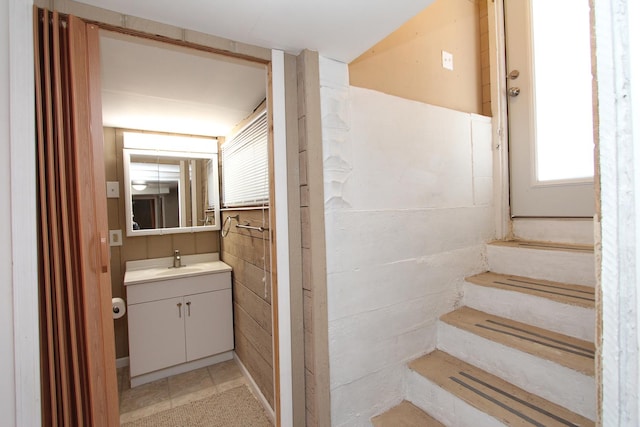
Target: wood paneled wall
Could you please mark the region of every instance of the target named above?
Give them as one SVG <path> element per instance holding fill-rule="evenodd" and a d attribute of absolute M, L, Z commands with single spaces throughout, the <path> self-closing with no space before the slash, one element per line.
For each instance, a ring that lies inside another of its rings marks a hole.
<path fill-rule="evenodd" d="M 482 114 L 486 116 L 492 116 L 491 107 L 491 92 L 490 69 L 489 39 L 488 18 L 488 9 L 487 0 L 478 0 L 478 8 L 480 39 L 481 84 L 482 88 Z"/>
<path fill-rule="evenodd" d="M 104 127 L 104 153 L 106 181 L 119 181 L 119 198 L 107 198 L 108 221 L 110 230 L 122 230 L 122 246 L 111 246 L 111 267 L 112 293 L 113 297 L 123 297 L 126 301 L 126 292 L 123 284 L 126 261 L 147 259 L 172 256 L 174 249 L 178 249 L 184 255 L 219 252 L 220 248 L 220 239 L 218 231 L 164 235 L 127 237 L 126 232 L 124 188 L 123 153 L 123 129 Z M 114 321 L 116 348 L 116 358 L 127 357 L 129 353 L 128 346 L 128 315 Z"/>
<path fill-rule="evenodd" d="M 305 50 L 297 57 L 298 79 L 298 115 L 300 203 L 302 264 L 304 344 L 306 427 L 329 426 L 331 422 L 328 335 L 327 300 L 326 253 L 324 222 L 324 189 L 320 94 L 319 57 L 317 52 Z"/>
<path fill-rule="evenodd" d="M 228 234 L 222 238 L 221 259 L 232 267 L 234 314 L 234 330 L 235 350 L 238 357 L 247 369 L 271 406 L 274 407 L 274 390 L 272 324 L 270 265 L 270 245 L 267 232 L 262 232 L 236 228 L 236 224 L 249 224 L 253 226 L 269 228 L 269 209 L 226 211 L 222 213 L 222 222 L 229 216 L 239 215 L 239 221 L 232 219 Z"/>

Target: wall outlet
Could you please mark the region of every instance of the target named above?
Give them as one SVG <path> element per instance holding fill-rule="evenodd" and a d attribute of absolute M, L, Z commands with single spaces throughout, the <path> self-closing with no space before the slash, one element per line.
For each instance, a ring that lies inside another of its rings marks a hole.
<path fill-rule="evenodd" d="M 119 182 L 115 181 L 108 181 L 106 184 L 106 190 L 107 198 L 119 198 Z"/>
<path fill-rule="evenodd" d="M 453 71 L 454 68 L 453 63 L 453 54 L 449 52 L 443 50 L 442 53 L 442 67 L 445 69 Z"/>
<path fill-rule="evenodd" d="M 110 246 L 122 246 L 122 231 L 120 230 L 109 230 L 109 238 Z"/>

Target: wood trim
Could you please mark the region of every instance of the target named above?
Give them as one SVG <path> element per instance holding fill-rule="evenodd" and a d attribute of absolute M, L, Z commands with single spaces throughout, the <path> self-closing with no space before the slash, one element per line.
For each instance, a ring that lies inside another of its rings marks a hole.
<path fill-rule="evenodd" d="M 116 26 L 87 19 L 86 22 L 99 27 L 105 30 L 146 39 L 149 40 L 161 42 L 209 53 L 226 56 L 267 65 L 271 62 L 267 60 L 248 55 L 217 48 L 202 45 L 186 41 L 155 34 L 148 33 L 133 29 Z"/>
<path fill-rule="evenodd" d="M 305 377 L 303 304 L 301 235 L 299 154 L 298 115 L 297 95 L 298 91 L 297 70 L 297 59 L 294 55 L 285 54 L 285 100 L 287 160 L 288 211 L 289 263 L 291 334 L 292 392 L 293 426 L 305 426 L 306 412 Z"/>
<path fill-rule="evenodd" d="M 100 244 L 102 248 L 106 247 L 107 261 L 109 256 L 108 219 L 104 154 L 104 136 L 102 124 L 101 75 L 99 28 L 94 25 L 86 25 L 88 52 L 88 65 L 89 87 L 91 119 L 91 139 L 93 146 L 93 170 L 94 198 L 96 217 L 96 225 L 99 231 Z M 107 425 L 119 425 L 119 401 L 115 355 L 115 341 L 114 324 L 112 314 L 112 297 L 110 263 L 100 262 L 99 267 L 99 296 L 102 327 L 102 339 L 104 363 L 100 368 L 104 370 L 105 386 L 106 390 L 101 392 L 107 397 L 106 407 L 108 420 Z"/>
<path fill-rule="evenodd" d="M 280 386 L 280 363 L 279 340 L 279 320 L 277 266 L 276 216 L 275 212 L 277 208 L 275 198 L 274 162 L 273 113 L 273 74 L 272 65 L 270 62 L 267 66 L 267 112 L 268 134 L 268 156 L 269 178 L 269 219 L 270 227 L 269 231 L 270 241 L 271 294 L 272 312 L 273 319 L 272 324 L 273 354 L 274 382 L 274 409 L 276 417 L 276 426 L 280 426 L 282 416 L 281 409 Z"/>
<path fill-rule="evenodd" d="M 101 264 L 99 246 L 101 238 L 106 238 L 108 225 L 106 204 L 101 106 L 99 47 L 98 29 L 94 27 L 89 28 L 81 19 L 72 16 L 68 18 L 69 37 L 70 70 L 73 135 L 76 142 L 75 161 L 79 178 L 76 184 L 78 210 L 71 215 L 76 217 L 79 241 L 79 272 L 82 277 L 84 304 L 79 305 L 83 310 L 85 349 L 89 390 L 90 418 L 94 426 L 119 426 L 119 420 L 113 324 L 110 314 L 111 297 L 109 265 L 104 272 Z M 88 169 L 80 165 L 92 165 Z"/>
<path fill-rule="evenodd" d="M 301 53 L 304 64 L 304 102 L 306 122 L 307 166 L 307 179 L 309 188 L 310 236 L 310 271 L 306 273 L 310 275 L 313 295 L 312 306 L 313 343 L 314 363 L 313 371 L 315 383 L 315 416 L 318 426 L 331 426 L 331 407 L 329 373 L 329 353 L 327 299 L 327 282 L 324 210 L 324 185 L 322 139 L 322 126 L 320 104 L 320 90 L 319 57 L 317 52 L 306 50 Z"/>
<path fill-rule="evenodd" d="M 506 84 L 507 80 L 506 75 L 505 39 L 504 30 L 504 7 L 502 1 L 488 0 L 480 0 L 487 2 L 488 14 L 491 99 L 492 120 L 493 180 L 494 205 L 496 206 L 495 223 L 497 239 L 504 239 L 512 236 L 509 198 L 508 126 L 507 115 Z"/>

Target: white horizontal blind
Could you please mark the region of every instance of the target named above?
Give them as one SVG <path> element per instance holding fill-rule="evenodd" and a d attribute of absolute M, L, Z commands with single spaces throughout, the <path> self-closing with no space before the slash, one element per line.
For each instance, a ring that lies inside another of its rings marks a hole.
<path fill-rule="evenodd" d="M 222 145 L 222 197 L 223 207 L 237 207 L 268 204 L 269 192 L 267 137 L 268 139 L 266 111 L 232 139 Z"/>

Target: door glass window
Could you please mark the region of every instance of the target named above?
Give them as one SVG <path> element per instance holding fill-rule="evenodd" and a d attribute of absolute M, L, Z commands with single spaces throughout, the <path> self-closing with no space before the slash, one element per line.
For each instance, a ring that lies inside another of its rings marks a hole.
<path fill-rule="evenodd" d="M 594 171 L 591 58 L 590 35 L 590 16 L 588 0 L 564 0 L 560 1 L 539 0 L 531 2 L 533 74 L 535 106 L 535 153 L 537 181 L 578 180 L 592 179 Z"/>

